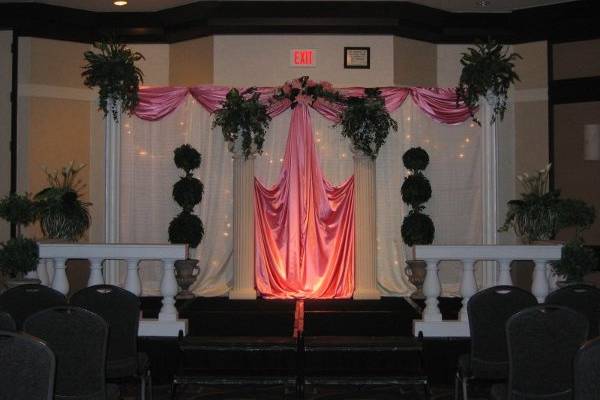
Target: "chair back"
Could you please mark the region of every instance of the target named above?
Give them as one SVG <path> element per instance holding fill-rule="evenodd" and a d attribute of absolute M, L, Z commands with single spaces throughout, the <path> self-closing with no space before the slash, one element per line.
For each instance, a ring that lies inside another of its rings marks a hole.
<path fill-rule="evenodd" d="M 597 337 L 599 333 L 600 315 L 600 289 L 593 286 L 582 284 L 576 284 L 563 287 L 556 290 L 549 294 L 546 298 L 545 303 L 565 306 L 579 312 L 587 317 L 589 321 L 589 338 L 593 338 Z"/>
<path fill-rule="evenodd" d="M 574 389 L 575 391 L 574 400 L 597 400 L 600 393 L 600 338 L 597 338 L 584 344 L 578 351 L 575 357 L 574 368 Z"/>
<path fill-rule="evenodd" d="M 38 339 L 27 335 L 4 331 L 0 331 L 0 358 L 2 365 L 0 369 L 0 400 L 13 400 L 17 399 L 38 400 L 52 400 L 55 369 L 55 361 L 53 353 L 45 343 Z"/>
<path fill-rule="evenodd" d="M 4 311 L 9 313 L 15 321 L 17 330 L 21 330 L 24 321 L 30 316 L 41 310 L 57 306 L 66 305 L 67 303 L 66 297 L 61 293 L 53 289 L 43 285 L 33 284 L 26 284 L 17 286 L 6 291 L 0 295 L 0 311 Z"/>
<path fill-rule="evenodd" d="M 137 359 L 137 343 L 140 312 L 140 302 L 137 296 L 128 291 L 113 285 L 97 285 L 81 289 L 70 298 L 70 304 L 92 311 L 102 317 L 109 326 L 109 334 L 107 358 L 108 362 L 127 359 Z"/>
<path fill-rule="evenodd" d="M 572 400 L 573 394 L 573 360 L 578 349 L 587 338 L 588 330 L 588 322 L 586 317 L 579 313 L 566 307 L 554 305 L 541 305 L 526 309 L 516 314 L 508 320 L 506 328 L 507 334 L 509 358 L 509 399 L 516 400 L 535 398 L 535 399 Z"/>
<path fill-rule="evenodd" d="M 474 376 L 480 378 L 498 379 L 508 376 L 508 356 L 505 325 L 508 319 L 517 312 L 537 304 L 536 298 L 529 292 L 514 286 L 496 286 L 480 291 L 470 298 L 467 305 L 471 342 L 471 369 Z"/>
<path fill-rule="evenodd" d="M 16 331 L 16 325 L 14 320 L 10 314 L 4 311 L 0 311 L 0 330 L 4 331 L 8 331 L 12 332 Z"/>
<path fill-rule="evenodd" d="M 29 317 L 25 322 L 23 327 L 25 332 L 38 337 L 45 341 L 55 354 L 57 365 L 55 388 L 56 399 L 65 398 L 106 399 L 105 379 L 106 346 L 108 331 L 107 325 L 101 317 L 87 310 L 78 307 L 66 306 L 60 306 L 41 311 Z"/>

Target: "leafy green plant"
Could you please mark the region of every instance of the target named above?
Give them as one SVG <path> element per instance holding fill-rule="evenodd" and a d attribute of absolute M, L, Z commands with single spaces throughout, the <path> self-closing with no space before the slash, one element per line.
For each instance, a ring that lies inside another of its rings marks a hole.
<path fill-rule="evenodd" d="M 242 151 L 246 158 L 256 152 L 261 153 L 265 138 L 266 133 L 271 119 L 267 112 L 267 107 L 259 101 L 260 93 L 256 91 L 256 88 L 250 88 L 240 93 L 238 89 L 234 88 L 228 92 L 220 110 L 215 111 L 215 118 L 213 123 L 213 127 L 221 127 L 224 140 L 230 143 L 231 150 L 240 135 L 242 138 Z"/>
<path fill-rule="evenodd" d="M 435 235 L 435 227 L 429 215 L 423 213 L 424 205 L 431 197 L 432 192 L 429 180 L 424 176 L 422 172 L 429 164 L 429 157 L 426 151 L 419 147 L 408 149 L 403 156 L 403 162 L 405 167 L 410 171 L 410 175 L 406 177 L 401 189 L 402 200 L 412 208 L 404 219 L 401 228 L 401 234 L 404 242 L 409 246 L 431 244 Z"/>
<path fill-rule="evenodd" d="M 523 173 L 516 177 L 523 185 L 525 192 L 521 193 L 521 198 L 509 201 L 507 214 L 504 224 L 499 228 L 501 232 L 513 229 L 516 235 L 525 243 L 543 240 L 553 240 L 561 230 L 572 227 L 576 229 L 575 238 L 581 237 L 582 232 L 590 227 L 595 219 L 595 211 L 593 207 L 580 200 L 561 198 L 559 190 L 548 190 L 548 179 L 551 163 L 534 174 Z"/>
<path fill-rule="evenodd" d="M 134 63 L 144 59 L 143 55 L 128 48 L 123 43 L 119 43 L 113 40 L 93 43 L 94 48 L 100 52 L 86 51 L 84 57 L 87 63 L 83 68 L 82 76 L 85 84 L 88 88 L 99 87 L 99 108 L 103 111 L 105 116 L 110 112 L 116 121 L 118 117 L 118 102 L 120 102 L 120 109 L 124 112 L 132 113 L 139 101 L 138 94 L 140 83 L 143 83 L 143 73 Z M 109 100 L 113 100 L 112 109 L 109 110 Z"/>
<path fill-rule="evenodd" d="M 84 168 L 85 163 L 75 167 L 72 161 L 68 166 L 63 167 L 60 171 L 51 171 L 44 169 L 50 186 L 37 193 L 34 197 L 42 231 L 45 237 L 52 239 L 75 241 L 81 238 L 89 227 L 91 222 L 89 211 L 90 203 L 83 201 L 81 192 L 85 186 L 77 177 L 78 173 Z"/>
<path fill-rule="evenodd" d="M 344 102 L 344 98 L 338 91 L 334 89 L 331 83 L 324 81 L 317 82 L 309 78 L 309 76 L 302 76 L 302 77 L 286 82 L 284 85 L 276 89 L 272 99 L 280 101 L 285 99 L 289 99 L 291 103 L 290 107 L 294 109 L 300 100 L 311 105 L 319 99 L 323 99 L 327 101 L 340 103 Z"/>
<path fill-rule="evenodd" d="M 508 54 L 508 49 L 496 41 L 490 39 L 485 43 L 477 42 L 475 48 L 468 48 L 468 52 L 462 54 L 460 62 L 463 66 L 457 89 L 457 101 L 463 101 L 469 108 L 474 121 L 480 124 L 473 113 L 479 105 L 479 99 L 484 96 L 493 108 L 491 123 L 495 122 L 498 115 L 502 121 L 506 109 L 508 90 L 511 84 L 520 80 L 518 75 L 514 70 L 514 60 L 523 58 L 517 53 Z"/>
<path fill-rule="evenodd" d="M 594 251 L 590 248 L 586 247 L 582 238 L 576 237 L 565 244 L 562 249 L 561 255 L 561 259 L 552 263 L 553 268 L 556 274 L 562 276 L 567 282 L 581 282 L 586 274 L 593 271 L 598 270 L 598 259 Z"/>
<path fill-rule="evenodd" d="M 17 236 L 19 236 L 21 228 L 33 223 L 36 219 L 36 206 L 35 204 L 28 194 L 22 195 L 13 193 L 6 196 L 0 200 L 0 218 L 4 219 L 10 223 L 16 225 L 17 231 Z"/>
<path fill-rule="evenodd" d="M 185 144 L 174 150 L 174 162 L 177 167 L 184 170 L 185 174 L 178 182 L 174 184 L 172 194 L 174 199 L 183 210 L 170 222 L 168 230 L 170 243 L 187 244 L 192 248 L 196 248 L 200 243 L 204 234 L 204 229 L 203 224 L 199 217 L 193 214 L 194 207 L 201 202 L 203 194 L 204 187 L 201 181 L 194 177 L 192 171 L 200 167 L 201 161 L 201 154 L 189 144 Z"/>
<path fill-rule="evenodd" d="M 397 131 L 398 127 L 397 122 L 391 118 L 385 106 L 385 101 L 381 96 L 381 92 L 376 88 L 365 89 L 365 97 L 349 97 L 346 101 L 347 106 L 341 115 L 342 135 L 351 139 L 354 148 L 361 151 L 375 159 L 381 146 L 384 144 L 390 130 Z"/>
<path fill-rule="evenodd" d="M 0 268 L 8 274 L 14 277 L 21 278 L 28 272 L 35 270 L 37 267 L 39 259 L 39 250 L 38 245 L 34 240 L 22 237 L 23 236 L 17 236 L 0 245 Z"/>

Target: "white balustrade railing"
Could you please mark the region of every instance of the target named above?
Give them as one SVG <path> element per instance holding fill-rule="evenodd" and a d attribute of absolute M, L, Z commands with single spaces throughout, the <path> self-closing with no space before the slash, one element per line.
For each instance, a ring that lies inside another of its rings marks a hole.
<path fill-rule="evenodd" d="M 466 305 L 469 299 L 478 291 L 474 271 L 476 261 L 498 262 L 499 271 L 498 278 L 494 285 L 512 285 L 510 269 L 512 260 L 532 260 L 535 265 L 533 273 L 532 292 L 540 303 L 543 302 L 550 288 L 554 289 L 556 278 L 551 269 L 549 262 L 560 259 L 562 245 L 470 245 L 466 246 L 438 245 L 430 246 L 415 246 L 415 257 L 426 262 L 427 273 L 423 288 L 426 298 L 421 320 L 415 320 L 413 325 L 414 335 L 422 332 L 424 336 L 435 337 L 454 337 L 469 336 L 468 318 Z M 462 299 L 462 307 L 459 314 L 459 319 L 454 321 L 442 320 L 442 315 L 439 308 L 438 299 L 441 293 L 441 285 L 438 275 L 439 261 L 461 261 L 463 268 L 460 287 Z"/>
<path fill-rule="evenodd" d="M 142 286 L 139 274 L 139 262 L 147 260 L 158 260 L 163 262 L 163 271 L 160 288 L 162 298 L 162 306 L 157 320 L 149 319 L 140 319 L 139 336 L 177 336 L 179 330 L 187 331 L 187 321 L 178 319 L 178 315 L 175 305 L 175 297 L 178 289 L 174 271 L 174 263 L 178 260 L 186 259 L 188 255 L 187 245 L 155 244 L 99 244 L 39 243 L 39 251 L 40 261 L 37 271 L 38 278 L 43 284 L 48 285 L 66 295 L 69 291 L 69 284 L 65 268 L 68 259 L 86 259 L 90 261 L 90 274 L 87 285 L 90 286 L 105 283 L 102 271 L 102 263 L 107 260 L 124 260 L 127 265 L 127 272 L 123 287 L 139 297 L 142 291 Z"/>

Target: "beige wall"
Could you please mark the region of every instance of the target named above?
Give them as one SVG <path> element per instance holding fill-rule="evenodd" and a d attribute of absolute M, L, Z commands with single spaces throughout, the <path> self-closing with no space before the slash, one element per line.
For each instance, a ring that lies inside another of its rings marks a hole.
<path fill-rule="evenodd" d="M 556 188 L 560 189 L 563 196 L 582 200 L 595 207 L 597 216 L 595 225 L 583 235 L 587 243 L 593 245 L 600 245 L 600 181 L 600 161 L 585 161 L 583 155 L 583 125 L 592 123 L 600 125 L 600 102 L 588 102 L 584 103 L 562 104 L 554 106 L 554 142 L 555 182 Z M 563 232 L 560 239 L 568 239 L 572 233 Z"/>
<path fill-rule="evenodd" d="M 214 37 L 214 84 L 241 86 L 247 85 L 270 86 L 280 85 L 284 82 L 307 74 L 315 79 L 328 81 L 339 87 L 346 86 L 391 86 L 394 82 L 394 55 L 393 36 L 365 35 L 218 35 Z M 371 69 L 345 69 L 343 65 L 343 47 L 370 47 L 371 57 Z M 317 67 L 307 68 L 290 67 L 290 50 L 294 48 L 317 49 Z"/>
<path fill-rule="evenodd" d="M 553 71 L 554 79 L 565 79 L 600 76 L 600 39 L 574 42 L 561 43 L 553 45 L 553 63 L 554 67 Z"/>
<path fill-rule="evenodd" d="M 437 83 L 437 48 L 435 44 L 398 37 L 394 37 L 394 84 L 398 86 L 411 86 L 434 87 Z"/>
<path fill-rule="evenodd" d="M 10 147 L 11 125 L 11 107 L 10 94 L 12 86 L 12 55 L 11 51 L 12 35 L 12 31 L 0 31 L 0 198 L 6 196 L 10 191 Z M 9 225 L 5 220 L 0 220 L 0 242 L 7 240 L 10 235 L 10 230 Z"/>
<path fill-rule="evenodd" d="M 209 84 L 213 82 L 214 73 L 213 70 L 213 36 L 171 44 L 169 56 L 170 61 L 169 78 L 170 85 L 175 86 L 191 86 L 199 84 Z"/>

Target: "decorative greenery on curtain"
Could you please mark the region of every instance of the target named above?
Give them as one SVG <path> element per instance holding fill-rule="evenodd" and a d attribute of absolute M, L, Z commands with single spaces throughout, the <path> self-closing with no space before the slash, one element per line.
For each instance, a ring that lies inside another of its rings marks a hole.
<path fill-rule="evenodd" d="M 331 83 L 324 81 L 317 82 L 308 78 L 310 76 L 303 76 L 301 77 L 287 82 L 282 86 L 276 89 L 272 99 L 279 101 L 286 99 L 286 98 L 290 100 L 292 109 L 296 107 L 298 101 L 303 101 L 311 105 L 320 98 L 332 102 L 344 103 L 344 99 L 342 95 L 334 89 Z"/>
<path fill-rule="evenodd" d="M 398 125 L 396 121 L 391 118 L 388 111 L 385 106 L 385 102 L 378 88 L 365 89 L 365 97 L 350 97 L 345 100 L 346 108 L 341 114 L 341 119 L 340 124 L 342 128 L 341 134 L 351 139 L 354 148 L 363 152 L 374 159 L 376 158 L 380 148 L 385 142 L 390 130 L 398 131 Z"/>

